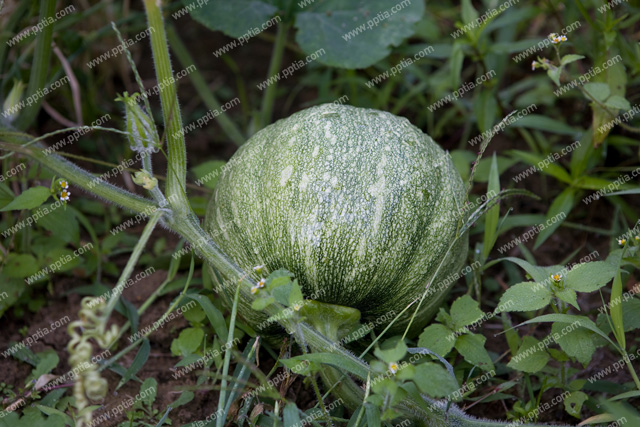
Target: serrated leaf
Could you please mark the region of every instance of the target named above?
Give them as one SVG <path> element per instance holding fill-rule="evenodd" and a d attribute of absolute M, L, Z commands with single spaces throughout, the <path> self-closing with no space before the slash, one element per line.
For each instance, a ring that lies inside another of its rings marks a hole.
<path fill-rule="evenodd" d="M 407 347 L 403 340 L 398 340 L 395 346 L 387 349 L 377 348 L 374 351 L 375 356 L 382 360 L 386 363 L 398 362 L 405 356 L 407 352 Z"/>
<path fill-rule="evenodd" d="M 428 349 L 444 357 L 449 353 L 455 344 L 456 338 L 454 332 L 445 326 L 440 324 L 433 324 L 426 327 L 419 337 L 418 346 Z"/>
<path fill-rule="evenodd" d="M 628 100 L 621 96 L 617 95 L 613 95 L 608 98 L 604 104 L 608 107 L 615 109 L 626 110 L 630 110 L 632 107 Z"/>
<path fill-rule="evenodd" d="M 453 302 L 450 310 L 450 314 L 457 330 L 461 329 L 464 327 L 472 324 L 483 317 L 484 315 L 483 311 L 479 308 L 479 304 L 469 295 L 464 294 Z"/>
<path fill-rule="evenodd" d="M 486 339 L 487 338 L 479 334 L 464 334 L 466 335 L 459 336 L 455 345 L 456 350 L 463 356 L 466 361 L 486 371 L 490 371 L 494 369 L 494 366 L 488 353 L 484 346 Z"/>
<path fill-rule="evenodd" d="M 43 227 L 52 233 L 52 237 L 63 241 L 67 243 L 73 243 L 78 245 L 80 236 L 79 229 L 79 224 L 75 214 L 72 209 L 59 209 L 51 210 L 48 214 L 43 214 L 44 210 L 45 209 L 39 208 L 34 211 L 34 215 L 39 215 L 38 225 Z"/>
<path fill-rule="evenodd" d="M 51 196 L 51 192 L 49 188 L 42 186 L 36 186 L 28 189 L 19 195 L 8 204 L 1 209 L 0 211 L 6 211 L 28 209 L 32 209 L 38 207 L 43 203 Z"/>
<path fill-rule="evenodd" d="M 525 336 L 521 346 L 516 354 L 507 365 L 510 368 L 524 372 L 530 373 L 534 373 L 539 371 L 545 367 L 550 357 L 549 355 L 538 340 L 530 336 Z"/>
<path fill-rule="evenodd" d="M 414 24 L 419 21 L 424 13 L 424 2 L 414 1 L 392 13 L 391 9 L 398 6 L 397 0 L 355 0 L 348 3 L 334 0 L 314 3 L 296 16 L 295 25 L 297 29 L 296 40 L 307 56 L 323 48 L 325 52 L 317 60 L 326 65 L 351 69 L 365 68 L 379 61 L 389 55 L 392 46 L 398 46 L 408 37 L 414 34 Z"/>
<path fill-rule="evenodd" d="M 267 306 L 276 302 L 275 298 L 271 297 L 266 297 L 268 298 L 256 298 L 252 303 L 252 309 L 259 311 L 264 310 Z"/>
<path fill-rule="evenodd" d="M 153 378 L 148 378 L 141 384 L 139 396 L 141 396 L 141 400 L 147 405 L 152 405 L 155 400 L 157 392 L 157 381 Z"/>
<path fill-rule="evenodd" d="M 579 306 L 577 302 L 577 294 L 575 290 L 568 288 L 563 289 L 555 291 L 555 296 L 561 300 L 571 305 L 577 309 L 580 310 Z"/>
<path fill-rule="evenodd" d="M 448 396 L 458 389 L 458 385 L 445 368 L 438 364 L 430 362 L 415 365 L 415 373 L 414 382 L 421 392 L 433 397 L 439 398 Z"/>
<path fill-rule="evenodd" d="M 613 265 L 604 261 L 593 261 L 595 262 L 582 263 L 577 265 L 570 270 L 567 274 L 565 281 L 566 286 L 580 292 L 592 292 L 599 289 L 604 286 L 612 280 L 617 270 Z"/>
<path fill-rule="evenodd" d="M 516 311 L 528 311 L 537 310 L 547 306 L 551 301 L 553 295 L 549 289 L 534 282 L 522 282 L 508 288 L 501 297 L 496 313 Z"/>
<path fill-rule="evenodd" d="M 562 324 L 554 323 L 551 330 L 554 341 L 558 343 L 564 352 L 570 356 L 575 358 L 585 366 L 589 363 L 596 349 L 593 339 L 593 332 L 583 328 L 570 328 Z"/>
<path fill-rule="evenodd" d="M 200 328 L 187 328 L 181 331 L 177 339 L 180 350 L 183 355 L 187 355 L 196 352 L 200 346 L 202 342 L 204 335 L 204 331 Z"/>
<path fill-rule="evenodd" d="M 561 266 L 536 266 L 531 264 L 525 260 L 513 257 L 508 257 L 500 259 L 503 261 L 509 261 L 514 263 L 518 265 L 522 268 L 532 277 L 535 282 L 544 283 L 549 279 L 550 275 L 562 270 L 564 268 Z"/>
<path fill-rule="evenodd" d="M 38 272 L 38 264 L 36 260 L 32 255 L 26 254 L 9 253 L 3 272 L 7 277 L 21 279 L 31 276 Z"/>

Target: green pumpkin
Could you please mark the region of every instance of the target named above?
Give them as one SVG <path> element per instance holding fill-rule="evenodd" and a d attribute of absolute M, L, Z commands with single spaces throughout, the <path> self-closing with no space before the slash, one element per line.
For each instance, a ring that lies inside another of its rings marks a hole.
<path fill-rule="evenodd" d="M 363 322 L 389 319 L 376 324 L 378 331 L 411 302 L 424 294 L 426 285 L 430 283 L 430 291 L 412 325 L 412 333 L 421 330 L 441 305 L 453 281 L 447 278 L 459 272 L 466 258 L 468 240 L 466 235 L 456 240 L 465 192 L 464 185 L 449 156 L 429 137 L 405 119 L 379 110 L 325 104 L 298 112 L 261 130 L 239 149 L 224 168 L 208 207 L 205 228 L 222 250 L 255 279 L 260 280 L 252 268 L 263 264 L 269 272 L 284 268 L 295 274 L 305 295 L 322 302 L 352 307 L 360 310 Z M 240 301 L 239 314 L 254 328 L 266 319 L 265 315 L 252 309 L 249 301 Z M 417 303 L 395 323 L 392 332 L 404 330 Z M 233 295 L 235 283 L 225 283 L 225 293 Z M 437 277 L 432 277 L 441 264 Z"/>

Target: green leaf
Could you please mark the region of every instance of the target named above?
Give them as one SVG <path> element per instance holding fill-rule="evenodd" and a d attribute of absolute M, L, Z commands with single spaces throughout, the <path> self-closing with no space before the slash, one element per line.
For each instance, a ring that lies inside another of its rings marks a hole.
<path fill-rule="evenodd" d="M 195 353 L 201 345 L 204 335 L 204 331 L 200 328 L 187 328 L 182 330 L 177 339 L 180 352 L 184 355 Z"/>
<path fill-rule="evenodd" d="M 479 304 L 469 295 L 465 294 L 454 301 L 451 307 L 450 314 L 457 331 L 464 327 L 472 324 L 483 317 L 484 315 L 483 311 L 479 308 Z"/>
<path fill-rule="evenodd" d="M 561 300 L 571 305 L 577 309 L 580 310 L 579 306 L 577 302 L 577 294 L 575 290 L 568 288 L 563 289 L 555 291 L 555 296 Z"/>
<path fill-rule="evenodd" d="M 541 230 L 534 245 L 534 250 L 538 249 L 556 230 L 568 216 L 574 204 L 574 197 L 575 191 L 572 187 L 568 187 L 559 194 L 550 206 L 546 216 L 546 222 L 540 225 Z"/>
<path fill-rule="evenodd" d="M 453 43 L 453 48 L 450 57 L 451 82 L 451 86 L 455 91 L 460 87 L 461 83 L 461 75 L 464 58 L 463 42 L 458 40 Z"/>
<path fill-rule="evenodd" d="M 611 94 L 610 90 L 609 85 L 605 83 L 595 82 L 585 83 L 584 88 L 585 90 L 600 102 L 604 102 Z"/>
<path fill-rule="evenodd" d="M 298 412 L 297 406 L 292 402 L 290 402 L 285 405 L 283 412 L 283 419 L 284 427 L 295 427 L 301 425 L 301 421 Z"/>
<path fill-rule="evenodd" d="M 481 133 L 491 130 L 495 122 L 498 110 L 498 106 L 495 95 L 490 89 L 482 89 L 474 99 L 474 111 L 476 118 L 478 127 Z"/>
<path fill-rule="evenodd" d="M 558 134 L 563 134 L 577 136 L 580 132 L 567 125 L 565 122 L 545 116 L 534 114 L 530 114 L 519 119 L 509 126 L 514 127 L 518 127 L 535 129 Z"/>
<path fill-rule="evenodd" d="M 473 6 L 470 0 L 462 0 L 462 19 L 464 24 L 468 24 L 474 22 L 478 17 L 478 13 Z"/>
<path fill-rule="evenodd" d="M 448 396 L 453 393 L 458 389 L 458 385 L 453 377 L 441 365 L 430 362 L 415 365 L 415 373 L 414 382 L 421 392 L 433 397 L 440 398 Z"/>
<path fill-rule="evenodd" d="M 157 381 L 153 378 L 147 378 L 141 385 L 139 394 L 141 397 L 142 402 L 148 406 L 152 405 L 155 400 L 157 392 Z"/>
<path fill-rule="evenodd" d="M 500 261 L 509 261 L 514 263 L 518 265 L 522 268 L 532 277 L 535 282 L 543 283 L 549 280 L 550 275 L 562 270 L 565 267 L 561 266 L 535 266 L 524 260 L 518 258 L 512 257 L 501 258 Z"/>
<path fill-rule="evenodd" d="M 259 311 L 263 310 L 268 306 L 276 302 L 275 298 L 271 297 L 266 297 L 268 298 L 256 298 L 252 303 L 252 309 Z"/>
<path fill-rule="evenodd" d="M 424 13 L 424 2 L 414 1 L 400 8 L 397 0 L 356 0 L 348 2 L 334 1 L 315 2 L 296 16 L 295 25 L 297 29 L 296 40 L 304 52 L 309 55 L 321 49 L 326 51 L 317 60 L 326 65 L 351 69 L 360 69 L 374 64 L 389 55 L 392 46 L 398 46 L 407 38 L 414 34 L 414 24 L 419 21 Z M 395 7 L 395 14 L 390 10 Z"/>
<path fill-rule="evenodd" d="M 195 183 L 198 185 L 202 185 L 213 190 L 221 174 L 226 162 L 219 160 L 210 160 L 191 168 L 191 172 L 196 176 Z"/>
<path fill-rule="evenodd" d="M 33 275 L 38 272 L 38 264 L 36 260 L 32 255 L 26 254 L 22 254 L 10 253 L 7 258 L 3 273 L 8 277 L 22 279 Z"/>
<path fill-rule="evenodd" d="M 444 357 L 449 353 L 454 346 L 456 341 L 456 338 L 452 330 L 441 324 L 434 323 L 426 327 L 419 337 L 418 346 L 428 349 Z"/>
<path fill-rule="evenodd" d="M 500 299 L 496 313 L 516 311 L 528 311 L 537 310 L 547 306 L 551 302 L 552 294 L 550 290 L 545 287 L 534 282 L 522 282 L 512 286 L 506 290 Z"/>
<path fill-rule="evenodd" d="M 586 366 L 590 361 L 596 349 L 593 339 L 593 332 L 583 328 L 570 328 L 559 323 L 552 324 L 552 336 L 562 349 L 566 353 L 570 356 L 575 358 L 581 363 Z M 568 329 L 563 332 L 566 327 Z"/>
<path fill-rule="evenodd" d="M 547 70 L 547 74 L 552 81 L 558 86 L 560 86 L 560 78 L 562 71 L 562 67 L 553 67 Z"/>
<path fill-rule="evenodd" d="M 621 96 L 617 95 L 613 95 L 608 98 L 604 104 L 608 107 L 615 109 L 624 110 L 630 110 L 632 107 L 628 100 Z"/>
<path fill-rule="evenodd" d="M 204 4 L 199 7 L 195 7 L 191 12 L 191 17 L 211 30 L 220 30 L 230 37 L 239 38 L 244 36 L 248 39 L 252 34 L 255 35 L 261 31 L 263 25 L 275 14 L 278 9 L 274 1 L 248 0 L 236 0 L 232 1 L 220 0 L 209 0 Z M 199 0 L 193 0 L 188 3 L 195 3 Z"/>
<path fill-rule="evenodd" d="M 37 353 L 38 359 L 39 359 L 36 366 L 27 377 L 25 381 L 25 386 L 32 382 L 36 380 L 42 375 L 50 373 L 59 363 L 59 358 L 55 350 L 49 349 Z"/>
<path fill-rule="evenodd" d="M 626 348 L 626 339 L 624 329 L 623 315 L 622 308 L 622 304 L 615 304 L 611 303 L 609 308 L 610 312 L 611 320 L 613 324 L 613 329 L 614 335 L 621 348 Z M 611 301 L 621 301 L 623 290 L 620 269 L 618 268 L 613 282 L 611 296 Z"/>
<path fill-rule="evenodd" d="M 217 336 L 224 342 L 228 342 L 228 329 L 223 315 L 205 295 L 195 294 L 191 293 L 185 296 L 199 303 L 202 308 L 205 312 Z"/>
<path fill-rule="evenodd" d="M 510 150 L 509 153 L 513 158 L 524 162 L 530 165 L 542 165 L 542 167 L 536 169 L 540 172 L 553 177 L 568 184 L 572 182 L 572 180 L 570 176 L 564 168 L 556 163 L 551 162 L 555 156 L 559 156 L 559 153 L 552 153 L 548 156 L 543 156 L 535 153 L 527 152 L 520 150 Z"/>
<path fill-rule="evenodd" d="M 374 351 L 375 356 L 387 363 L 399 362 L 405 356 L 407 352 L 407 347 L 403 340 L 398 340 L 394 347 L 385 349 L 380 348 L 376 348 Z"/>
<path fill-rule="evenodd" d="M 584 56 L 580 55 L 573 54 L 570 54 L 563 56 L 561 60 L 561 65 L 566 65 L 579 60 L 585 58 Z"/>
<path fill-rule="evenodd" d="M 493 247 L 497 238 L 497 230 L 500 213 L 500 203 L 498 203 L 486 212 L 485 217 L 485 224 L 483 246 L 483 257 L 487 258 Z M 487 191 L 488 200 L 492 194 L 498 194 L 500 190 L 499 174 L 496 154 L 494 151 L 492 158 L 491 168 L 489 178 Z"/>
<path fill-rule="evenodd" d="M 463 356 L 466 361 L 486 371 L 490 371 L 494 369 L 494 366 L 488 353 L 484 346 L 486 339 L 487 338 L 479 334 L 464 334 L 466 335 L 459 336 L 455 345 L 456 350 Z"/>
<path fill-rule="evenodd" d="M 342 354 L 334 353 L 311 353 L 297 356 L 288 359 L 286 360 L 299 362 L 303 360 L 307 360 L 312 362 L 331 365 L 337 368 L 345 370 L 360 378 L 367 378 L 369 371 L 358 362 Z"/>
<path fill-rule="evenodd" d="M 52 210 L 48 213 L 44 215 L 45 210 L 42 208 L 37 208 L 34 212 L 40 219 L 37 224 L 43 227 L 52 233 L 52 237 L 63 241 L 67 243 L 73 243 L 78 246 L 80 236 L 79 223 L 72 209 L 58 209 Z"/>
<path fill-rule="evenodd" d="M 588 400 L 589 396 L 583 392 L 579 391 L 574 391 L 568 396 L 563 401 L 566 412 L 571 415 L 579 419 L 581 419 L 580 413 L 584 402 Z"/>
<path fill-rule="evenodd" d="M 116 390 L 120 389 L 124 385 L 137 374 L 147 361 L 150 353 L 150 344 L 149 340 L 145 338 L 142 343 L 130 367 L 128 368 L 123 377 L 117 385 Z"/>
<path fill-rule="evenodd" d="M 173 408 L 179 407 L 192 401 L 194 397 L 194 393 L 190 391 L 186 390 L 181 392 L 179 397 L 173 402 L 169 405 Z"/>
<path fill-rule="evenodd" d="M 507 365 L 510 368 L 524 372 L 530 373 L 534 373 L 539 371 L 545 367 L 550 357 L 541 342 L 530 336 L 524 336 L 522 344 L 520 348 Z"/>
<path fill-rule="evenodd" d="M 19 195 L 11 202 L 2 208 L 0 211 L 6 211 L 28 209 L 32 209 L 38 207 L 43 203 L 51 196 L 51 192 L 49 188 L 42 186 L 36 186 L 28 189 Z"/>
<path fill-rule="evenodd" d="M 50 407 L 38 404 L 34 405 L 45 414 L 49 416 L 57 416 L 61 417 L 64 421 L 64 425 L 74 425 L 75 423 L 71 417 L 63 412 L 57 409 Z M 53 425 L 54 423 L 53 417 L 47 420 L 47 425 Z"/>
<path fill-rule="evenodd" d="M 587 317 L 566 314 L 554 313 L 555 314 L 550 314 L 539 316 L 535 318 L 524 322 L 516 326 L 517 327 L 527 324 L 539 322 L 556 322 L 574 324 L 581 326 L 594 332 L 603 338 L 615 347 L 617 347 L 615 343 L 599 328 L 598 328 L 594 322 Z"/>
<path fill-rule="evenodd" d="M 593 261 L 595 262 L 582 263 L 575 266 L 568 272 L 565 281 L 565 285 L 570 288 L 580 292 L 592 292 L 599 289 L 604 286 L 613 279 L 617 269 L 609 263 L 602 261 Z"/>

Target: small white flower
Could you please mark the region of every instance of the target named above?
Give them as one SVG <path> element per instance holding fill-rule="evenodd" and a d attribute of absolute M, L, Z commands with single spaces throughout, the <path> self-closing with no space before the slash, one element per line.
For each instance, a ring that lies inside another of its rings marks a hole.
<path fill-rule="evenodd" d="M 257 288 L 261 289 L 265 287 L 266 279 L 262 278 L 259 282 L 258 281 Z"/>
<path fill-rule="evenodd" d="M 618 240 L 618 245 L 622 247 L 623 246 L 626 244 L 626 239 L 623 238 Z"/>
<path fill-rule="evenodd" d="M 60 200 L 63 201 L 69 201 L 70 192 L 66 190 L 63 190 L 60 194 Z"/>
<path fill-rule="evenodd" d="M 259 290 L 258 286 L 252 286 L 251 289 L 251 293 L 255 295 L 256 294 L 257 294 Z"/>
<path fill-rule="evenodd" d="M 398 371 L 399 367 L 397 363 L 395 362 L 391 362 L 388 367 L 389 371 L 393 374 L 394 374 Z"/>
<path fill-rule="evenodd" d="M 552 280 L 557 283 L 559 283 L 562 279 L 562 275 L 558 273 L 551 275 Z"/>
<path fill-rule="evenodd" d="M 63 180 L 61 180 L 60 179 L 59 184 L 62 189 L 66 189 L 68 188 L 68 184 L 67 181 Z"/>

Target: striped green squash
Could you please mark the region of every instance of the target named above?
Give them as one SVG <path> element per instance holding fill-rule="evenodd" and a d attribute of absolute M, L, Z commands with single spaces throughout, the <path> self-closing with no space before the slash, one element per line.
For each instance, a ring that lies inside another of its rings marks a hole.
<path fill-rule="evenodd" d="M 318 301 L 360 309 L 363 322 L 375 321 L 391 312 L 397 314 L 411 302 L 425 293 L 425 286 L 431 282 L 430 291 L 412 325 L 412 333 L 421 330 L 445 298 L 450 282 L 447 277 L 459 271 L 466 257 L 468 244 L 467 236 L 455 239 L 465 192 L 463 184 L 448 155 L 429 137 L 404 118 L 377 110 L 327 104 L 299 112 L 260 131 L 238 150 L 223 170 L 207 210 L 205 229 L 219 246 L 246 271 L 252 273 L 255 266 L 265 265 L 269 272 L 283 267 L 294 273 L 307 297 L 314 296 Z M 248 301 L 240 301 L 239 312 L 254 328 L 266 319 L 262 313 L 252 310 Z M 395 331 L 405 328 L 416 304 L 393 325 Z M 226 283 L 227 295 L 233 295 L 233 283 Z M 438 276 L 433 276 L 441 263 Z"/>

